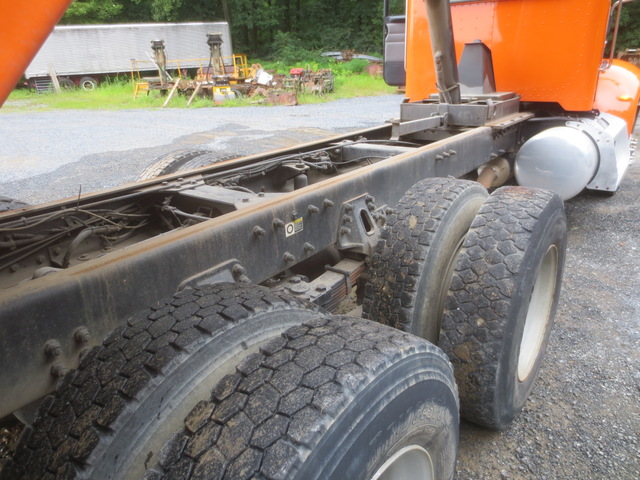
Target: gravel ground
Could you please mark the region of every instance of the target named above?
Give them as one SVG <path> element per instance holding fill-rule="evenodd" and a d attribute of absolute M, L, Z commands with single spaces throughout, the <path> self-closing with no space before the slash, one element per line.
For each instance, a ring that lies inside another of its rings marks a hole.
<path fill-rule="evenodd" d="M 204 148 L 219 152 L 221 157 L 231 155 L 241 156 L 288 146 L 341 133 L 378 125 L 398 114 L 402 95 L 389 95 L 378 97 L 347 99 L 324 104 L 265 107 L 142 110 L 106 111 L 73 110 L 32 113 L 5 113 L 0 110 L 0 130 L 2 137 L 0 144 L 0 196 L 10 197 L 33 204 L 77 195 L 80 188 L 83 193 L 101 190 L 136 180 L 141 172 L 158 157 L 170 151 L 193 148 Z"/>
<path fill-rule="evenodd" d="M 640 478 L 640 296 L 638 292 L 640 273 L 640 164 L 633 162 L 618 194 L 607 196 L 586 192 L 566 203 L 569 226 L 569 247 L 560 306 L 547 354 L 536 386 L 522 413 L 504 432 L 490 432 L 462 422 L 458 480 L 519 479 L 572 480 L 578 478 L 603 478 L 633 480 Z M 83 193 L 132 181 L 153 159 L 169 150 L 206 147 L 225 155 L 255 153 L 337 133 L 375 125 L 398 114 L 399 95 L 382 97 L 345 100 L 327 104 L 292 107 L 104 112 L 63 111 L 39 113 L 0 113 L 0 172 L 0 194 L 33 203 L 76 195 L 81 184 Z M 0 456 L 12 438 L 0 423 Z"/>

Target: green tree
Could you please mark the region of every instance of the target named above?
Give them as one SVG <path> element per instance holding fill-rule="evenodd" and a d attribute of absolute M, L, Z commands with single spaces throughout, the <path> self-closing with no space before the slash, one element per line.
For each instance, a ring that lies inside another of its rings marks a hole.
<path fill-rule="evenodd" d="M 276 57 L 278 44 L 282 45 L 284 39 L 291 44 L 285 45 L 289 53 L 294 47 L 309 50 L 340 50 L 351 49 L 363 52 L 379 52 L 382 48 L 382 17 L 383 5 L 380 0 L 228 0 L 234 44 L 244 49 L 251 54 L 264 54 L 272 51 Z M 279 41 L 274 44 L 276 37 Z"/>
<path fill-rule="evenodd" d="M 618 37 L 616 46 L 616 50 L 620 51 L 629 48 L 640 48 L 640 1 L 636 1 L 629 4 L 623 5 L 620 22 Z"/>
<path fill-rule="evenodd" d="M 175 22 L 180 20 L 180 11 L 183 4 L 183 0 L 152 0 L 150 6 L 152 18 L 155 21 Z"/>
<path fill-rule="evenodd" d="M 123 5 L 123 10 L 118 20 L 124 22 L 170 22 L 193 21 L 208 21 L 222 18 L 214 13 L 218 10 L 218 3 L 211 0 L 119 0 Z"/>
<path fill-rule="evenodd" d="M 382 48 L 382 0 L 222 0 L 218 2 L 210 0 L 77 0 L 71 6 L 61 23 L 69 24 L 80 23 L 180 22 L 189 21 L 226 21 L 230 24 L 234 48 L 238 52 L 261 56 L 272 54 L 276 57 L 284 53 L 290 56 L 307 51 L 338 50 L 353 50 L 370 53 L 380 52 Z"/>
<path fill-rule="evenodd" d="M 118 16 L 122 9 L 122 4 L 117 0 L 76 0 L 68 8 L 60 23 L 63 24 L 82 24 L 105 23 L 111 22 Z"/>

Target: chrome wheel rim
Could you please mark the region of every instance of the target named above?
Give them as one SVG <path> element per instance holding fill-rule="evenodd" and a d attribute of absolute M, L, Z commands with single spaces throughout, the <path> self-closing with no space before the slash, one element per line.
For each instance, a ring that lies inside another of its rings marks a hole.
<path fill-rule="evenodd" d="M 371 480 L 435 480 L 435 478 L 432 460 L 428 452 L 420 446 L 416 445 L 410 445 L 397 452 L 386 461 L 376 472 Z"/>
<path fill-rule="evenodd" d="M 520 348 L 517 371 L 519 381 L 524 383 L 533 371 L 544 344 L 545 335 L 549 324 L 555 295 L 558 264 L 558 252 L 556 246 L 552 244 L 547 251 L 541 263 L 535 282 L 528 308 Z"/>

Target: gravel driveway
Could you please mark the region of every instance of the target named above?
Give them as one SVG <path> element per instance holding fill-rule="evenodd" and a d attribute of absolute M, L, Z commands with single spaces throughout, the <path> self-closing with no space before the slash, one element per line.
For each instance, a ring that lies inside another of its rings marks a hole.
<path fill-rule="evenodd" d="M 610 197 L 587 192 L 566 203 L 569 225 L 569 247 L 561 303 L 546 358 L 539 379 L 522 414 L 503 432 L 490 432 L 463 422 L 458 469 L 458 480 L 507 479 L 560 479 L 595 478 L 638 480 L 640 474 L 640 292 L 640 164 L 633 162 L 619 192 Z M 158 156 L 170 150 L 205 147 L 220 152 L 221 156 L 253 153 L 323 137 L 331 134 L 376 125 L 399 114 L 400 95 L 335 101 L 329 104 L 266 108 L 262 107 L 107 112 L 95 111 L 68 111 L 0 114 L 0 194 L 35 203 L 78 194 L 79 187 L 85 192 L 114 186 L 131 181 Z"/>
<path fill-rule="evenodd" d="M 0 108 L 0 195 L 14 198 L 30 203 L 38 203 L 77 195 L 80 188 L 83 193 L 100 190 L 136 180 L 142 170 L 160 156 L 170 151 L 193 148 L 204 148 L 219 152 L 221 157 L 232 155 L 239 156 L 262 152 L 332 135 L 378 125 L 398 114 L 402 95 L 389 95 L 378 97 L 349 99 L 323 104 L 265 107 L 141 110 L 107 111 L 69 110 L 33 113 L 4 113 Z"/>

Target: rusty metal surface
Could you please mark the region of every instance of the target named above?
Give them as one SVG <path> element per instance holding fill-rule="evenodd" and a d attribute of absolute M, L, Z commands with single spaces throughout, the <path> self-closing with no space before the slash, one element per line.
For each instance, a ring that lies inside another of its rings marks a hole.
<path fill-rule="evenodd" d="M 266 92 L 266 99 L 268 103 L 275 105 L 282 105 L 293 106 L 298 105 L 298 101 L 296 93 L 292 91 L 287 92 L 285 91 L 279 91 L 273 90 Z"/>

